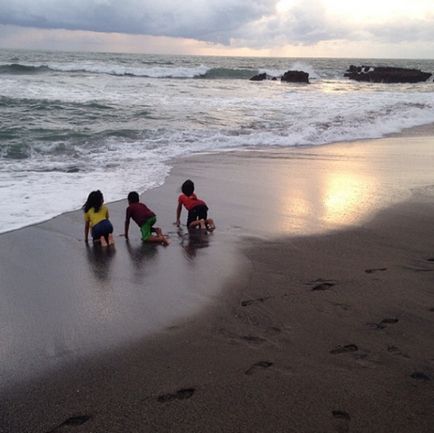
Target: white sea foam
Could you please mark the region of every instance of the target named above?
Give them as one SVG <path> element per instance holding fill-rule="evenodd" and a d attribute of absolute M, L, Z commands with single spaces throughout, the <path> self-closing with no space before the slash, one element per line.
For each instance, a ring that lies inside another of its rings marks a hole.
<path fill-rule="evenodd" d="M 309 73 L 309 78 L 316 78 L 314 79 L 320 78 L 320 77 L 315 70 L 313 66 L 307 63 L 299 61 L 300 62 L 295 62 L 290 69 L 293 70 L 303 71 Z"/>
<path fill-rule="evenodd" d="M 62 213 L 78 209 L 83 205 L 89 193 L 96 183 L 95 179 L 104 179 L 103 183 L 97 187 L 102 189 L 107 202 L 124 199 L 131 189 L 147 190 L 162 185 L 169 171 L 169 167 L 162 164 L 146 165 L 146 171 L 141 167 L 137 167 L 137 172 L 129 171 L 126 176 L 123 170 L 106 168 L 86 173 L 73 174 L 57 172 L 38 172 L 0 173 L 0 201 L 4 204 L 0 209 L 0 233 L 16 229 L 48 220 Z"/>

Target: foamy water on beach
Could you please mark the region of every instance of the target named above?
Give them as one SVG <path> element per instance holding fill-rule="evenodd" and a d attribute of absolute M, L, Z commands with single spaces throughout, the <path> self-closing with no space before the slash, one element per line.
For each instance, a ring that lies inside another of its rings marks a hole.
<path fill-rule="evenodd" d="M 5 204 L 0 210 L 0 233 L 49 219 L 61 213 L 80 208 L 89 192 L 98 188 L 103 190 L 107 202 L 123 198 L 132 189 L 142 192 L 163 184 L 170 170 L 170 160 L 195 153 L 218 151 L 243 147 L 286 147 L 308 145 L 324 145 L 329 143 L 377 138 L 409 128 L 434 122 L 433 82 L 413 84 L 382 84 L 358 83 L 343 77 L 349 65 L 385 65 L 420 69 L 426 72 L 434 72 L 434 60 L 394 60 L 239 58 L 13 51 L 1 50 L 0 56 L 0 201 Z M 311 85 L 282 83 L 278 81 L 251 82 L 248 78 L 263 72 L 279 78 L 286 70 L 309 71 Z"/>

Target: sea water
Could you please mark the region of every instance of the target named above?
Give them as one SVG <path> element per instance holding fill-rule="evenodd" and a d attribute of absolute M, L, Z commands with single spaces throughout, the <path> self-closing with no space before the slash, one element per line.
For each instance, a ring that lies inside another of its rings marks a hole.
<path fill-rule="evenodd" d="M 81 208 L 90 191 L 101 188 L 107 202 L 123 198 L 132 190 L 142 192 L 163 184 L 174 159 L 192 154 L 248 147 L 265 147 L 318 146 L 336 142 L 378 138 L 411 127 L 434 122 L 434 80 L 415 84 L 386 84 L 358 83 L 343 76 L 350 65 L 396 66 L 434 72 L 434 60 L 322 59 L 214 57 L 0 50 L 0 233 L 49 219 L 61 213 Z M 278 79 L 287 70 L 302 70 L 309 73 L 310 84 L 281 83 L 279 79 L 254 82 L 248 79 L 263 72 Z"/>

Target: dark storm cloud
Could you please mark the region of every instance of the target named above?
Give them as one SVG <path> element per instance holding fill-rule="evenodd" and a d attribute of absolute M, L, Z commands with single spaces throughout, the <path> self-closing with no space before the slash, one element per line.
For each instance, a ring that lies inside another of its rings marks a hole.
<path fill-rule="evenodd" d="M 173 0 L 144 1 L 130 0 L 86 0 L 65 1 L 61 0 L 42 0 L 38 1 L 20 0 L 11 0 L 0 5 L 0 24 L 50 29 L 84 30 L 111 33 L 142 34 L 156 36 L 181 37 L 209 41 L 214 41 L 214 34 L 218 32 L 218 38 L 228 38 L 231 32 L 241 27 L 245 24 L 259 19 L 263 16 L 271 13 L 275 8 L 276 0 L 220 0 L 216 1 L 190 0 L 179 1 Z"/>
<path fill-rule="evenodd" d="M 45 29 L 83 30 L 106 33 L 118 33 L 194 39 L 200 41 L 230 45 L 232 40 L 237 40 L 245 46 L 258 48 L 289 44 L 296 45 L 314 45 L 321 41 L 336 40 L 378 40 L 385 42 L 432 40 L 434 35 L 433 16 L 423 19 L 410 21 L 403 17 L 398 21 L 385 21 L 380 24 L 374 24 L 367 22 L 354 22 L 327 15 L 326 0 L 291 0 L 283 12 L 277 13 L 278 0 L 161 0 L 67 0 L 3 0 L 0 4 L 0 24 Z"/>

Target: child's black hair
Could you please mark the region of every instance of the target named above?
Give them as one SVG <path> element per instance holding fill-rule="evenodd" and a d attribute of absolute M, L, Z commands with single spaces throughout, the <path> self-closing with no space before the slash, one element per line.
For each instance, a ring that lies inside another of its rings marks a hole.
<path fill-rule="evenodd" d="M 103 195 L 100 190 L 96 190 L 98 191 L 92 191 L 89 195 L 87 200 L 83 207 L 85 213 L 89 211 L 92 208 L 94 208 L 94 211 L 97 212 L 100 210 L 102 204 L 103 196 Z"/>
<path fill-rule="evenodd" d="M 129 193 L 127 198 L 129 202 L 134 203 L 138 203 L 139 201 L 139 194 L 137 192 L 133 191 Z"/>
<path fill-rule="evenodd" d="M 194 191 L 194 185 L 193 181 L 189 180 L 186 180 L 182 185 L 181 189 L 182 193 L 183 193 L 188 196 L 192 195 Z"/>

